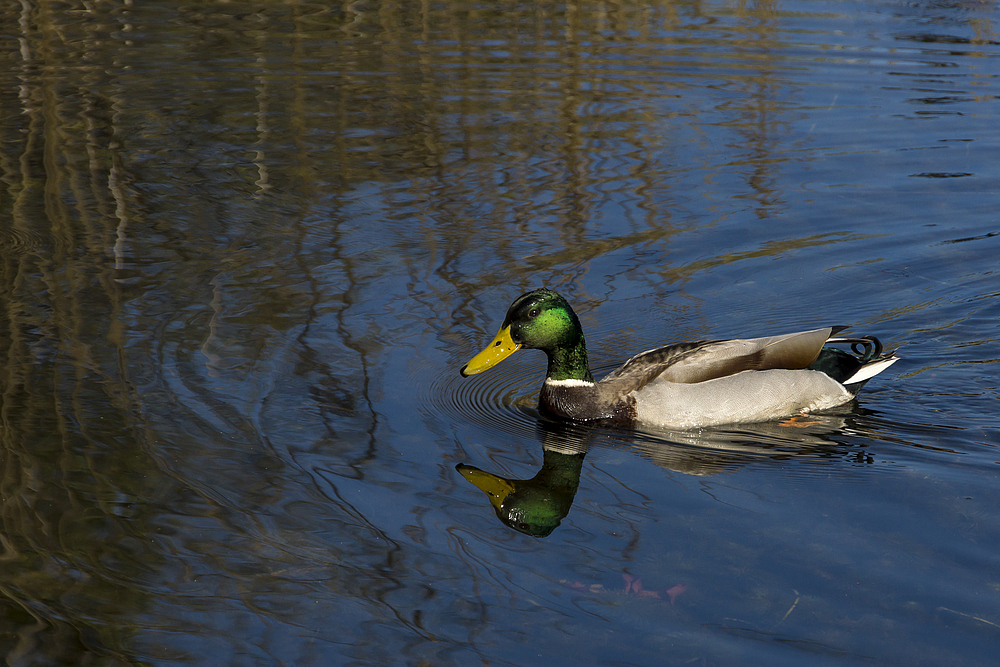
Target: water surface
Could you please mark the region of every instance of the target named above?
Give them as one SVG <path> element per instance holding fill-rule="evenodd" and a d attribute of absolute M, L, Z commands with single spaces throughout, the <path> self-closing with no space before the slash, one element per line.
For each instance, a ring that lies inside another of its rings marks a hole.
<path fill-rule="evenodd" d="M 2 290 L 0 409 L 0 649 L 9 665 L 336 664 L 471 665 L 991 664 L 1000 634 L 998 396 L 998 63 L 997 8 L 983 3 L 804 2 L 781 3 L 351 3 L 337 7 L 297 2 L 11 4 L 0 10 L 0 286 Z M 522 351 L 485 375 L 461 379 L 457 370 L 494 335 L 512 298 L 542 284 L 561 291 L 581 314 L 595 371 L 607 372 L 638 351 L 671 341 L 773 334 L 835 324 L 876 335 L 905 357 L 850 405 L 803 422 L 672 433 L 558 427 L 538 418 L 533 402 L 545 368 L 541 353 Z M 560 501 L 538 530 L 499 521 L 487 495 L 466 480 L 472 471 Z"/>

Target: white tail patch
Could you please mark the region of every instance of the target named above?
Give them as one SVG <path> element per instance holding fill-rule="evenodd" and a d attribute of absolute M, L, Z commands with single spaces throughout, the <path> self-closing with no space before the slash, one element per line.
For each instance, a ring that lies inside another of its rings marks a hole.
<path fill-rule="evenodd" d="M 852 376 L 841 384 L 848 385 L 865 381 L 880 373 L 901 358 L 893 356 L 888 358 L 883 359 L 867 364 L 861 368 Z"/>

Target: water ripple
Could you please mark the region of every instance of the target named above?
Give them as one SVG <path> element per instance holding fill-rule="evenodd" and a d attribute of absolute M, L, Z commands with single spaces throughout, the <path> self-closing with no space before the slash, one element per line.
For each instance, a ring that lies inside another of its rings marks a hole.
<path fill-rule="evenodd" d="M 0 251 L 4 252 L 21 253 L 32 250 L 44 244 L 43 237 L 33 230 L 21 228 L 15 226 L 1 229 L 0 230 Z"/>
<path fill-rule="evenodd" d="M 427 395 L 421 396 L 421 405 L 431 406 L 430 413 L 436 419 L 474 425 L 514 435 L 532 437 L 535 431 L 537 391 L 533 389 L 539 381 L 537 370 L 516 364 L 497 366 L 485 374 L 463 379 L 457 372 L 440 375 L 423 387 Z"/>

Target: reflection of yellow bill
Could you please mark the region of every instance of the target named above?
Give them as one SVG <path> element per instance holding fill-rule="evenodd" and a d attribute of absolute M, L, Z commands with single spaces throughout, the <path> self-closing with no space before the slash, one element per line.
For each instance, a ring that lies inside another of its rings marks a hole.
<path fill-rule="evenodd" d="M 461 465 L 457 467 L 460 472 L 468 481 L 487 494 L 493 507 L 500 510 L 504 501 L 515 489 L 511 482 L 503 478 L 470 466 Z"/>
<path fill-rule="evenodd" d="M 466 376 L 479 373 L 491 368 L 520 348 L 520 344 L 512 341 L 509 325 L 500 330 L 490 344 L 482 351 L 471 359 L 461 370 L 461 375 Z"/>

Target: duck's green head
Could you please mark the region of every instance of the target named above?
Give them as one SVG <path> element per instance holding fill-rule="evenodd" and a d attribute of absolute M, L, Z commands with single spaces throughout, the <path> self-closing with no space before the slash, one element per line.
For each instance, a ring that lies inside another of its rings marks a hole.
<path fill-rule="evenodd" d="M 551 290 L 543 288 L 520 295 L 510 306 L 500 330 L 488 346 L 465 365 L 461 370 L 463 377 L 490 369 L 521 347 L 544 350 L 549 357 L 549 378 L 554 379 L 576 379 L 593 381 L 587 363 L 586 348 L 580 322 L 570 305 L 562 296 Z"/>

